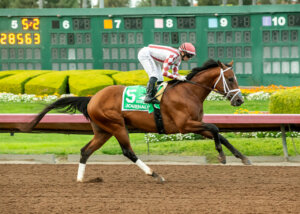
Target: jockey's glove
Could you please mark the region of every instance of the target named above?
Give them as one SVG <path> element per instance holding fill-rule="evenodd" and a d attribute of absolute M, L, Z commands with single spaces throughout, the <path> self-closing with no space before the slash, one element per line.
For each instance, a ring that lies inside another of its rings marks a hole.
<path fill-rule="evenodd" d="M 176 78 L 176 79 L 180 81 L 185 81 L 186 79 L 186 77 L 182 75 L 181 75 Z"/>

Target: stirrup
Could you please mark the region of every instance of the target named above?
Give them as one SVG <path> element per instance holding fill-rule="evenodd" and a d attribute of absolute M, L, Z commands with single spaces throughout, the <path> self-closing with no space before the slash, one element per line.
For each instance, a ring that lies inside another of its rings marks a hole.
<path fill-rule="evenodd" d="M 146 96 L 144 100 L 144 103 L 161 104 L 160 103 L 155 97 L 148 97 Z"/>
<path fill-rule="evenodd" d="M 144 99 L 144 103 L 151 103 L 152 101 L 152 97 L 146 96 Z"/>
<path fill-rule="evenodd" d="M 154 97 L 153 99 L 152 97 L 151 103 L 154 104 L 160 104 L 159 100 L 158 100 Z"/>
<path fill-rule="evenodd" d="M 150 103 L 155 104 L 160 104 L 159 100 L 158 100 L 154 97 L 153 97 L 150 102 Z"/>

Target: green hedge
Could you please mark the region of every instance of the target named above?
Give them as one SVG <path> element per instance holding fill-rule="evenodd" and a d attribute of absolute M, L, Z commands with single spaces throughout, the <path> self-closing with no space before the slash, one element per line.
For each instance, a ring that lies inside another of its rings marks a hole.
<path fill-rule="evenodd" d="M 271 95 L 270 99 L 269 112 L 275 114 L 280 114 L 284 113 L 291 114 L 300 114 L 300 89 L 287 89 L 289 90 L 285 90 L 279 91 Z"/>
<path fill-rule="evenodd" d="M 187 75 L 190 71 L 191 70 L 181 70 L 180 69 L 179 74 L 183 75 Z"/>
<path fill-rule="evenodd" d="M 4 71 L 0 72 L 0 79 L 2 79 L 9 76 L 16 74 L 18 71 L 14 71 L 16 70 L 12 71 Z"/>
<path fill-rule="evenodd" d="M 112 75 L 112 77 L 115 81 L 115 84 L 118 85 L 124 85 L 128 86 L 133 85 L 147 85 L 147 83 L 149 79 L 147 73 L 143 70 L 133 70 L 135 71 L 122 72 Z"/>
<path fill-rule="evenodd" d="M 123 85 L 127 86 L 134 85 L 147 85 L 149 78 L 147 73 L 143 70 L 133 70 L 135 71 L 122 72 L 112 75 L 112 77 L 115 81 L 116 85 Z M 186 70 L 182 70 L 178 72 L 182 75 L 186 75 L 190 72 Z M 164 81 L 168 81 L 171 79 L 164 77 Z"/>
<path fill-rule="evenodd" d="M 112 74 L 120 73 L 120 71 L 114 70 L 110 70 L 99 69 L 95 70 L 84 70 L 79 72 L 93 72 L 99 74 L 110 76 L 114 75 Z M 78 73 L 78 70 L 73 71 L 76 73 Z"/>
<path fill-rule="evenodd" d="M 67 87 L 68 77 L 68 73 L 63 71 L 62 72 L 56 71 L 48 73 L 44 74 L 43 74 L 32 79 L 25 84 L 25 93 L 28 94 L 44 95 L 45 94 L 54 94 L 56 93 L 61 94 L 65 94 L 67 93 L 66 89 Z"/>
<path fill-rule="evenodd" d="M 17 94 L 21 93 L 22 95 L 24 92 L 24 86 L 26 82 L 35 77 L 44 73 L 50 72 L 48 71 L 25 71 L 23 72 L 18 72 L 15 74 L 4 78 L 0 80 L 0 92 L 7 92 Z"/>
<path fill-rule="evenodd" d="M 100 90 L 110 85 L 114 85 L 114 82 L 112 78 L 106 75 L 103 75 L 102 72 L 96 71 L 91 71 L 89 72 L 83 72 L 75 73 L 75 72 L 71 75 L 69 77 L 69 83 L 70 93 L 80 96 L 88 96 L 93 95 L 99 91 Z"/>
<path fill-rule="evenodd" d="M 68 93 L 67 89 L 70 88 L 70 93 L 81 96 L 92 95 L 98 91 L 110 85 L 146 85 L 149 79 L 147 73 L 143 70 L 139 70 L 124 72 L 113 70 L 83 70 L 61 71 L 33 71 L 29 70 L 21 71 L 6 71 L 0 72 L 0 92 L 36 94 L 40 95 L 47 94 L 52 94 L 56 93 L 61 94 Z M 182 70 L 178 72 L 183 75 L 186 75 L 190 71 Z M 171 80 L 168 78 L 164 78 L 165 81 Z"/>
<path fill-rule="evenodd" d="M 25 88 L 25 93 L 31 94 L 34 93 L 39 95 L 48 94 L 52 94 L 56 93 L 60 94 L 64 94 L 68 93 L 67 88 L 70 88 L 70 92 L 77 95 L 92 95 L 101 89 L 109 85 L 113 85 L 114 83 L 111 78 L 106 78 L 107 76 L 111 76 L 119 72 L 115 70 L 70 70 L 68 71 L 54 71 L 37 77 L 33 79 L 26 83 Z M 71 86 L 68 80 L 70 76 L 72 81 Z M 103 80 L 103 76 L 99 77 L 99 75 L 107 75 Z M 101 80 L 99 83 L 99 78 Z M 95 83 L 93 86 L 93 81 Z"/>

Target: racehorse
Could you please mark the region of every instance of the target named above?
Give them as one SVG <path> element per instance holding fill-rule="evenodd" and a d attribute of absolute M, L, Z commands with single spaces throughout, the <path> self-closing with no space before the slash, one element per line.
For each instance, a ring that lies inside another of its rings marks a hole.
<path fill-rule="evenodd" d="M 213 124 L 205 123 L 202 121 L 203 115 L 203 102 L 212 90 L 222 94 L 230 101 L 232 106 L 239 106 L 244 102 L 232 67 L 233 61 L 226 65 L 219 61 L 209 60 L 200 67 L 195 68 L 187 75 L 186 81 L 170 80 L 161 100 L 160 105 L 164 128 L 166 134 L 181 133 L 193 133 L 200 134 L 206 137 L 214 140 L 216 149 L 219 154 L 218 158 L 221 163 L 226 164 L 226 158 L 221 145 L 225 146 L 238 158 L 246 165 L 251 164 L 247 157 L 243 155 L 226 140 L 219 132 L 218 128 Z M 160 182 L 164 182 L 164 178 L 156 173 L 136 156 L 131 146 L 128 133 L 128 129 L 137 129 L 147 133 L 151 132 L 155 133 L 157 130 L 153 115 L 143 111 L 121 111 L 122 97 L 125 86 L 117 85 L 112 85 L 101 90 L 91 97 L 65 97 L 59 99 L 45 108 L 31 123 L 24 131 L 31 131 L 48 112 L 53 109 L 61 109 L 67 113 L 72 113 L 78 110 L 90 121 L 94 134 L 92 140 L 81 149 L 81 154 L 77 177 L 78 183 L 83 181 L 86 164 L 89 157 L 97 150 L 109 139 L 113 136 L 117 139 L 121 147 L 123 154 L 143 170 L 146 174 L 151 176 Z"/>

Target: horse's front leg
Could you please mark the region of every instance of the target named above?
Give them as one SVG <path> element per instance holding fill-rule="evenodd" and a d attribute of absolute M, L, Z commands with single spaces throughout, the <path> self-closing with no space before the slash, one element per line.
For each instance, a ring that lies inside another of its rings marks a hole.
<path fill-rule="evenodd" d="M 219 135 L 220 142 L 228 148 L 236 158 L 240 158 L 241 159 L 243 164 L 247 165 L 251 165 L 252 164 L 250 160 L 240 152 L 232 145 L 231 145 L 227 139 L 220 134 Z"/>
<path fill-rule="evenodd" d="M 203 135 L 205 137 L 212 139 L 214 139 L 215 145 L 215 147 L 219 154 L 218 159 L 222 164 L 226 164 L 226 157 L 223 151 L 222 146 L 220 140 L 219 130 L 218 127 L 213 124 L 205 123 L 197 121 L 188 121 L 186 124 L 184 132 L 188 133 L 190 132 Z"/>

